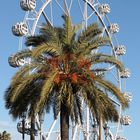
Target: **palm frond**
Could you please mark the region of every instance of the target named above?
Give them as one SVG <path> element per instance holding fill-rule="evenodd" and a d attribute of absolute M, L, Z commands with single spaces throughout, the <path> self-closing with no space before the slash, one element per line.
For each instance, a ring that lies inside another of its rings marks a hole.
<path fill-rule="evenodd" d="M 66 94 L 66 105 L 70 113 L 72 110 L 72 104 L 74 99 L 73 94 L 73 93 L 72 89 L 71 84 L 67 84 L 66 87 L 67 85 L 67 89 L 65 90 L 67 90 L 65 94 Z"/>
<path fill-rule="evenodd" d="M 119 118 L 119 115 L 115 105 L 112 101 L 106 94 L 106 93 L 101 90 L 98 88 L 94 87 L 93 89 L 96 96 L 96 101 L 97 101 L 99 106 L 102 108 L 102 112 L 100 112 L 101 116 L 102 116 L 104 121 L 112 121 L 117 122 Z"/>
<path fill-rule="evenodd" d="M 95 94 L 92 89 L 91 85 L 88 85 L 88 88 L 87 86 L 83 86 L 82 91 L 83 95 L 82 93 L 82 97 L 89 108 L 92 113 L 92 114 L 95 120 L 96 119 L 98 123 L 99 121 L 98 122 L 99 118 L 99 115 L 102 110 L 101 111 L 100 105 L 99 107 L 96 101 Z"/>
<path fill-rule="evenodd" d="M 88 42 L 88 44 L 90 40 L 91 42 L 94 38 L 102 33 L 102 29 L 100 29 L 97 23 L 94 23 L 90 25 L 79 35 L 78 40 L 81 44 L 85 42 Z"/>
<path fill-rule="evenodd" d="M 63 43 L 63 39 L 64 29 L 60 27 L 54 27 L 54 29 L 57 35 L 58 41 L 61 45 Z"/>
<path fill-rule="evenodd" d="M 56 119 L 57 118 L 59 113 L 60 113 L 61 109 L 61 104 L 63 101 L 64 96 L 63 95 L 63 91 L 65 86 L 65 82 L 63 82 L 55 89 L 54 93 L 55 91 L 55 96 L 53 102 L 53 108 L 54 118 Z"/>
<path fill-rule="evenodd" d="M 60 100 L 61 96 L 60 98 L 61 94 L 57 95 L 57 92 L 55 95 L 55 98 L 54 98 L 52 106 L 53 108 L 54 119 L 57 119 L 58 115 L 59 114 L 61 110 L 60 111 L 61 105 L 61 98 Z"/>
<path fill-rule="evenodd" d="M 23 89 L 17 97 L 15 101 L 11 103 L 10 101 L 11 95 L 9 94 L 13 94 L 13 92 L 9 92 L 5 99 L 6 103 L 6 108 L 10 109 L 9 110 L 9 112 L 15 120 L 16 119 L 19 117 L 21 117 L 23 112 L 29 112 L 28 109 L 30 110 L 30 109 L 32 102 L 35 103 L 36 103 L 39 96 L 40 91 L 42 84 L 42 82 L 38 82 L 40 83 L 35 84 L 37 83 L 31 84 L 33 85 L 26 87 L 28 88 Z"/>
<path fill-rule="evenodd" d="M 100 85 L 104 88 L 111 92 L 114 96 L 115 94 L 115 96 L 121 104 L 123 109 L 127 107 L 128 107 L 128 103 L 122 94 L 119 88 L 118 88 L 112 83 L 108 81 L 101 78 L 95 77 L 94 76 L 94 80 Z"/>
<path fill-rule="evenodd" d="M 44 43 L 42 44 L 38 47 L 32 50 L 33 51 L 32 56 L 34 58 L 36 58 L 44 54 L 48 54 L 52 56 L 59 56 L 61 53 L 61 48 L 57 45 L 59 44 L 54 44 L 50 43 L 52 44 Z"/>
<path fill-rule="evenodd" d="M 27 49 L 23 50 L 19 52 L 17 52 L 14 56 L 15 59 L 18 60 L 26 58 L 31 57 L 32 53 L 31 50 Z"/>
<path fill-rule="evenodd" d="M 45 107 L 45 105 L 48 99 L 49 94 L 52 92 L 54 84 L 54 79 L 58 73 L 58 70 L 56 69 L 54 70 L 48 74 L 48 78 L 44 81 L 44 84 L 42 88 L 40 96 L 39 101 L 37 104 L 37 106 L 36 110 L 38 111 L 44 107 Z"/>
<path fill-rule="evenodd" d="M 12 94 L 13 88 L 10 86 L 6 89 L 4 97 L 5 102 L 5 106 L 7 109 L 11 109 L 10 108 L 12 104 L 11 99 L 13 92 Z"/>
<path fill-rule="evenodd" d="M 113 121 L 117 122 L 119 117 L 118 112 L 115 105 L 114 104 L 110 98 L 101 90 L 92 84 L 92 85 L 89 86 L 91 87 L 84 87 L 84 91 L 85 91 L 83 95 L 84 98 L 87 104 L 91 111 L 94 118 L 95 120 L 96 118 L 97 122 L 98 124 L 101 116 L 103 121 L 103 122 L 108 121 Z"/>
<path fill-rule="evenodd" d="M 115 65 L 121 72 L 124 68 L 123 63 L 122 65 L 121 61 L 110 55 L 102 54 L 94 54 L 94 55 L 90 57 L 92 64 L 107 63 Z"/>
<path fill-rule="evenodd" d="M 56 32 L 54 27 L 50 26 L 47 24 L 42 24 L 41 28 L 40 29 L 40 35 L 30 36 L 26 38 L 26 40 L 25 45 L 28 46 L 32 46 L 37 47 L 41 44 L 47 42 L 53 42 L 57 43 L 59 42 L 59 38 L 58 37 L 57 32 Z"/>
<path fill-rule="evenodd" d="M 69 16 L 65 15 L 61 17 L 64 19 L 64 24 L 63 25 L 64 29 L 63 38 L 63 43 L 67 45 L 69 45 L 73 36 L 74 32 L 73 27 L 71 20 L 71 18 Z"/>
<path fill-rule="evenodd" d="M 97 37 L 90 42 L 88 42 L 86 41 L 80 44 L 78 43 L 77 47 L 78 45 L 78 47 L 76 51 L 76 54 L 80 56 L 83 56 L 90 55 L 92 50 L 95 49 L 96 49 L 102 46 L 102 47 L 105 46 L 109 45 L 110 43 L 110 39 L 107 37 Z"/>
<path fill-rule="evenodd" d="M 44 36 L 45 36 L 46 40 L 46 42 L 51 42 L 56 43 L 60 42 L 59 39 L 59 34 L 57 33 L 62 33 L 63 29 L 58 27 L 54 27 L 47 24 L 42 24 L 41 28 L 40 29 L 40 34 Z"/>
<path fill-rule="evenodd" d="M 82 23 L 78 23 L 80 24 L 73 25 L 73 32 L 76 33 L 80 31 L 80 29 L 81 31 L 83 26 Z"/>
<path fill-rule="evenodd" d="M 88 48 L 91 50 L 96 49 L 101 46 L 106 46 L 110 44 L 110 38 L 106 37 L 97 37 L 97 38 L 90 42 Z"/>
<path fill-rule="evenodd" d="M 41 44 L 47 41 L 46 37 L 42 35 L 37 35 L 35 36 L 28 36 L 26 39 L 25 45 L 28 46 L 32 46 L 36 47 Z"/>
<path fill-rule="evenodd" d="M 36 74 L 29 75 L 25 77 L 22 79 L 21 80 L 23 81 L 18 81 L 21 83 L 14 85 L 12 93 L 11 102 L 14 102 L 16 99 L 24 89 L 29 87 L 30 86 L 42 76 L 42 75 L 38 73 Z"/>
<path fill-rule="evenodd" d="M 23 77 L 26 77 L 24 76 L 29 75 L 32 70 L 38 67 L 39 69 L 39 65 L 37 64 L 31 64 L 27 65 L 23 66 L 25 67 L 20 68 L 18 72 L 13 76 L 11 83 L 11 85 L 14 85 L 20 81 L 22 81 Z M 40 66 L 42 66 L 41 64 Z"/>
<path fill-rule="evenodd" d="M 75 124 L 79 124 L 79 116 L 78 112 L 79 114 L 78 110 L 77 105 L 75 100 L 74 99 L 72 104 L 73 106 L 71 113 L 70 112 L 71 121 L 75 123 Z"/>
<path fill-rule="evenodd" d="M 80 119 L 80 123 L 83 124 L 83 120 L 82 107 L 82 100 L 80 96 L 81 95 L 78 95 L 77 93 L 75 94 L 74 95 L 75 106 L 72 107 L 77 108 L 77 114 L 79 117 L 78 118 Z M 79 121 L 78 119 L 77 124 Z"/>

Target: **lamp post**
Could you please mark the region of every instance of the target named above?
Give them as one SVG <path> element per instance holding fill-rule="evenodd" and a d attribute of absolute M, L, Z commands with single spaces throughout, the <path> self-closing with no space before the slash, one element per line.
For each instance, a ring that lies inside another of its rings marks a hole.
<path fill-rule="evenodd" d="M 22 119 L 22 140 L 26 139 L 25 138 L 25 123 L 26 113 L 24 112 L 21 117 Z"/>

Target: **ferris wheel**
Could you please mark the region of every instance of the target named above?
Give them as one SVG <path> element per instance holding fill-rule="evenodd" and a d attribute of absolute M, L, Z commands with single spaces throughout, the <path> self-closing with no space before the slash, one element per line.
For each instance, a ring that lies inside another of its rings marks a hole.
<path fill-rule="evenodd" d="M 73 24 L 81 23 L 84 29 L 89 25 L 94 22 L 98 22 L 99 26 L 104 29 L 103 30 L 102 36 L 108 36 L 111 40 L 110 45 L 95 51 L 92 53 L 103 52 L 109 54 L 113 56 L 118 59 L 122 59 L 121 58 L 126 52 L 126 48 L 123 44 L 119 44 L 117 38 L 117 34 L 119 31 L 119 25 L 116 23 L 112 23 L 109 19 L 108 15 L 111 11 L 109 4 L 101 3 L 97 0 L 20 0 L 21 9 L 25 11 L 25 16 L 22 22 L 18 22 L 12 26 L 12 31 L 14 35 L 19 37 L 19 50 L 22 50 L 24 47 L 24 39 L 28 36 L 38 34 L 40 28 L 42 23 L 46 22 L 53 26 L 61 26 L 62 24 L 61 17 L 63 14 L 70 15 L 72 19 Z M 83 102 L 84 125 L 76 125 L 71 123 L 70 127 L 71 135 L 71 140 L 99 140 L 99 127 L 93 119 L 89 110 Z M 127 140 L 122 135 L 122 130 L 120 129 L 124 126 L 131 124 L 131 120 L 130 116 L 122 112 L 121 105 L 117 102 L 115 98 L 109 95 L 109 96 L 116 106 L 117 106 L 119 114 L 119 120 L 117 124 L 113 124 L 108 122 L 103 126 L 104 134 L 103 138 L 106 140 Z M 100 67 L 105 70 L 103 71 L 96 72 L 97 75 L 103 75 L 111 79 L 114 84 L 118 86 L 123 93 L 127 101 L 131 102 L 132 98 L 132 94 L 126 91 L 125 83 L 125 79 L 130 78 L 130 72 L 127 68 L 123 71 L 120 72 L 114 65 L 107 65 L 107 64 Z M 40 140 L 61 140 L 60 136 L 59 115 L 57 120 L 50 119 L 50 126 L 44 130 L 42 129 L 43 119 L 44 114 L 36 116 L 36 126 L 35 135 L 40 135 Z M 10 66 L 15 67 L 22 67 L 26 63 L 30 63 L 26 59 L 22 58 L 23 59 L 18 59 L 19 52 L 9 57 L 9 62 Z M 25 133 L 29 135 L 30 133 L 30 120 L 23 115 L 23 119 L 25 119 L 25 129 L 26 129 Z M 22 127 L 22 122 L 20 121 L 17 126 L 19 132 L 23 134 Z M 32 50 L 32 47 L 28 48 Z"/>

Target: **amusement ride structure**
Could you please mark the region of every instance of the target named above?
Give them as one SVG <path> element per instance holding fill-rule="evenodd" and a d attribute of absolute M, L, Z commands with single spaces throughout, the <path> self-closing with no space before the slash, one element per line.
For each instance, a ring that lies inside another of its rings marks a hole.
<path fill-rule="evenodd" d="M 22 10 L 26 12 L 23 21 L 18 22 L 12 26 L 12 31 L 14 35 L 19 37 L 19 50 L 22 50 L 24 47 L 24 41 L 27 36 L 38 34 L 39 29 L 42 23 L 46 22 L 53 26 L 62 26 L 61 16 L 64 14 L 69 14 L 74 24 L 81 23 L 84 28 L 96 21 L 103 30 L 102 36 L 106 36 L 110 38 L 111 42 L 109 46 L 102 48 L 93 51 L 93 53 L 104 52 L 113 56 L 118 59 L 122 59 L 121 58 L 126 52 L 126 47 L 118 42 L 117 38 L 117 34 L 119 31 L 119 26 L 117 23 L 113 23 L 109 20 L 108 15 L 111 11 L 109 4 L 104 3 L 100 3 L 99 0 L 20 0 L 20 5 Z M 70 125 L 70 129 L 71 133 L 70 138 L 72 140 L 99 140 L 99 127 L 92 117 L 90 112 L 86 105 L 83 102 L 83 111 L 84 121 L 83 125 L 80 124 L 76 125 L 72 123 Z M 120 104 L 116 100 L 112 95 L 108 95 L 117 107 L 119 114 L 119 119 L 118 123 L 114 123 L 108 122 L 103 126 L 102 125 L 103 131 L 103 139 L 108 140 L 127 140 L 123 135 L 122 127 L 131 124 L 131 120 L 130 116 L 123 112 Z M 120 72 L 115 65 L 107 65 L 99 66 L 105 70 L 96 72 L 97 75 L 101 75 L 103 74 L 110 79 L 113 83 L 119 87 L 127 101 L 131 102 L 132 98 L 132 94 L 126 91 L 125 82 L 126 84 L 126 79 L 130 77 L 130 72 L 127 68 L 123 71 Z M 43 126 L 44 118 L 44 113 L 36 116 L 36 128 L 34 133 L 42 140 L 61 140 L 60 136 L 59 115 L 57 120 L 49 119 L 52 115 L 49 116 L 47 125 L 50 125 L 50 128 L 48 127 L 44 129 Z M 18 60 L 19 51 L 9 57 L 9 62 L 10 66 L 15 67 L 21 67 L 25 64 L 30 62 L 23 58 Z M 25 129 L 24 133 L 30 136 L 30 120 L 26 117 L 25 113 L 21 119 L 21 121 L 17 125 L 17 130 L 21 133 L 23 133 L 22 124 L 23 119 L 25 123 Z M 30 46 L 29 49 L 33 49 Z"/>

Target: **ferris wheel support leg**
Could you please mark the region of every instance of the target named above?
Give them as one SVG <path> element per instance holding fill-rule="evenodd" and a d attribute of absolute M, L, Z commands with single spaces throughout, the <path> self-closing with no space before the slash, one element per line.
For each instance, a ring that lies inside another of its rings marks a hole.
<path fill-rule="evenodd" d="M 42 124 L 40 122 L 40 140 L 42 140 Z"/>
<path fill-rule="evenodd" d="M 89 140 L 89 128 L 90 124 L 89 119 L 90 119 L 89 116 L 89 108 L 87 106 L 87 126 L 86 130 L 87 132 L 87 136 L 86 140 Z"/>
<path fill-rule="evenodd" d="M 85 26 L 87 29 L 87 23 L 88 25 L 87 20 L 87 1 L 85 1 L 84 6 L 84 14 Z"/>
<path fill-rule="evenodd" d="M 60 133 L 58 133 L 58 135 L 56 139 L 57 140 L 61 140 L 60 135 Z M 60 128 L 59 127 L 58 132 L 60 132 Z"/>
<path fill-rule="evenodd" d="M 120 118 L 120 116 L 118 121 L 119 123 L 118 123 L 116 132 L 115 139 L 116 140 L 117 138 L 120 126 Z M 121 117 L 122 106 L 120 105 L 119 117 L 120 115 Z"/>
<path fill-rule="evenodd" d="M 76 139 L 77 127 L 79 126 L 76 125 L 74 129 L 74 132 L 72 140 L 75 140 Z"/>
<path fill-rule="evenodd" d="M 47 140 L 49 140 L 51 133 L 57 121 L 57 118 L 53 123 L 51 127 L 50 128 L 49 133 L 48 131 L 48 135 L 46 139 Z"/>
<path fill-rule="evenodd" d="M 103 128 L 102 119 L 100 115 L 99 129 L 99 140 L 103 140 L 102 133 L 102 126 Z"/>
<path fill-rule="evenodd" d="M 66 0 L 64 0 L 64 8 L 65 12 L 69 17 L 69 13 L 68 6 Z"/>

